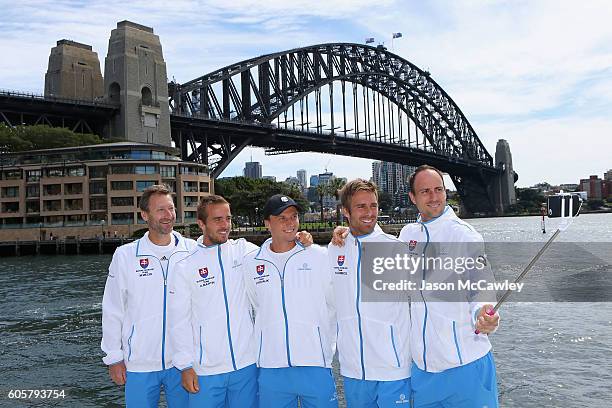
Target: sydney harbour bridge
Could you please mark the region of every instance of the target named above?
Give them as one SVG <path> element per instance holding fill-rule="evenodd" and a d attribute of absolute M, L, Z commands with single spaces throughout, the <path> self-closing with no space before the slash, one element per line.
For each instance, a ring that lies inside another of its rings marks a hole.
<path fill-rule="evenodd" d="M 299 48 L 256 57 L 227 66 L 185 83 L 170 82 L 167 86 L 167 94 L 171 139 L 185 160 L 208 164 L 212 176 L 217 177 L 246 146 L 264 147 L 270 155 L 309 151 L 373 159 L 412 165 L 430 164 L 449 174 L 458 190 L 465 208 L 468 212 L 499 213 L 509 204 L 507 199 L 516 179 L 507 143 L 499 141 L 495 158 L 489 153 L 459 107 L 426 71 L 382 47 L 345 43 L 329 43 Z M 106 98 L 87 102 L 49 96 L 37 97 L 6 92 L 0 92 L 0 120 L 10 125 L 42 123 L 106 136 L 112 132 L 113 121 L 125 114 L 121 105 L 130 102 L 111 94 L 121 92 L 121 87 L 114 82 L 105 93 Z M 146 96 L 142 89 L 141 111 Z M 284 157 L 290 164 L 291 154 Z M 156 104 L 149 102 L 154 110 Z"/>

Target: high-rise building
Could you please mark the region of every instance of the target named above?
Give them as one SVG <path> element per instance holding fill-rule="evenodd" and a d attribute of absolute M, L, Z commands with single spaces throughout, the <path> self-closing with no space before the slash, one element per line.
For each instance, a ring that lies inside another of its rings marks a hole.
<path fill-rule="evenodd" d="M 582 191 L 586 191 L 588 199 L 601 199 L 607 197 L 607 186 L 604 180 L 599 179 L 597 175 L 592 175 L 587 179 L 580 179 L 579 190 Z"/>
<path fill-rule="evenodd" d="M 310 178 L 310 185 L 311 187 L 315 187 L 319 184 L 319 180 L 318 175 L 312 175 Z"/>
<path fill-rule="evenodd" d="M 290 185 L 294 185 L 298 187 L 301 187 L 301 184 L 299 179 L 295 177 L 287 177 L 284 182 L 285 183 Z"/>
<path fill-rule="evenodd" d="M 372 164 L 372 178 L 375 184 L 384 192 L 390 194 L 393 198 L 394 206 L 399 207 L 408 207 L 410 201 L 408 195 L 410 188 L 408 183 L 408 179 L 411 173 L 415 171 L 416 167 L 389 162 L 375 161 Z"/>
<path fill-rule="evenodd" d="M 335 176 L 330 172 L 326 172 L 318 175 L 318 184 L 322 184 L 321 185 L 329 183 L 331 180 L 335 178 Z M 326 195 L 323 199 L 323 207 L 328 208 L 335 208 L 337 203 L 337 202 L 334 196 L 332 196 Z"/>
<path fill-rule="evenodd" d="M 258 162 L 246 162 L 245 165 L 243 172 L 244 177 L 256 179 L 261 179 L 262 177 L 262 167 L 260 163 Z"/>
<path fill-rule="evenodd" d="M 307 184 L 307 174 L 306 170 L 302 169 L 301 169 L 297 171 L 297 178 L 302 188 L 302 189 L 306 189 L 308 185 Z"/>

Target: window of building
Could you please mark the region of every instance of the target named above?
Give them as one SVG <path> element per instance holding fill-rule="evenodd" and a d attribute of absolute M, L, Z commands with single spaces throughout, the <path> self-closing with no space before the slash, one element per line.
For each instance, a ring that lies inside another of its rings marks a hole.
<path fill-rule="evenodd" d="M 197 212 L 193 211 L 184 211 L 184 218 L 183 222 L 195 222 L 197 218 Z"/>
<path fill-rule="evenodd" d="M 38 201 L 27 201 L 26 204 L 26 213 L 39 213 L 40 211 L 40 202 Z"/>
<path fill-rule="evenodd" d="M 183 184 L 183 191 L 186 192 L 198 192 L 198 182 L 184 181 Z"/>
<path fill-rule="evenodd" d="M 44 185 L 44 195 L 60 195 L 61 193 L 61 185 L 59 184 L 50 184 L 48 185 Z"/>
<path fill-rule="evenodd" d="M 162 166 L 164 165 L 160 166 L 160 173 L 163 179 L 164 178 L 175 178 L 176 176 L 176 167 L 174 166 Z"/>
<path fill-rule="evenodd" d="M 112 174 L 132 174 L 133 172 L 133 166 L 131 165 L 112 165 L 111 168 Z"/>
<path fill-rule="evenodd" d="M 85 174 L 85 168 L 83 167 L 72 167 L 67 169 L 67 176 L 76 177 L 84 176 Z"/>
<path fill-rule="evenodd" d="M 153 103 L 152 93 L 149 87 L 143 87 L 141 91 L 141 97 L 142 105 L 151 106 Z"/>
<path fill-rule="evenodd" d="M 147 160 L 151 159 L 151 151 L 145 150 L 146 151 L 134 150 L 130 152 L 130 158 L 136 160 Z"/>
<path fill-rule="evenodd" d="M 26 187 L 26 198 L 35 198 L 40 196 L 40 186 L 38 185 L 31 185 Z"/>
<path fill-rule="evenodd" d="M 26 181 L 29 182 L 36 182 L 40 181 L 41 176 L 41 172 L 42 173 L 40 169 L 36 169 L 38 170 L 27 170 L 26 173 Z"/>
<path fill-rule="evenodd" d="M 105 212 L 103 213 L 93 213 L 89 215 L 89 219 L 92 224 L 96 224 L 100 225 L 102 221 L 106 222 L 106 214 Z M 100 233 L 102 232 L 101 230 Z"/>
<path fill-rule="evenodd" d="M 209 183 L 207 182 L 200 182 L 200 192 L 209 192 Z"/>
<path fill-rule="evenodd" d="M 181 174 L 192 175 L 197 175 L 198 173 L 198 172 L 196 167 L 186 166 L 180 166 L 180 172 Z"/>
<path fill-rule="evenodd" d="M 164 184 L 173 192 L 177 191 L 176 190 L 176 183 L 177 182 L 173 181 L 164 180 L 163 183 Z"/>
<path fill-rule="evenodd" d="M 108 172 L 108 166 L 97 166 L 93 167 L 89 167 L 89 174 L 90 178 L 104 178 L 107 176 Z"/>
<path fill-rule="evenodd" d="M 64 217 L 61 215 L 56 215 L 54 216 L 49 216 L 45 217 L 45 226 L 63 226 Z"/>
<path fill-rule="evenodd" d="M 12 186 L 8 187 L 2 187 L 1 192 L 2 199 L 3 198 L 12 198 L 19 197 L 19 186 Z"/>
<path fill-rule="evenodd" d="M 83 200 L 81 199 L 65 199 L 64 202 L 64 210 L 66 211 L 70 211 L 83 210 Z"/>
<path fill-rule="evenodd" d="M 156 174 L 157 170 L 155 165 L 136 165 L 135 168 L 135 174 Z"/>
<path fill-rule="evenodd" d="M 46 170 L 46 176 L 49 177 L 63 177 L 64 175 L 64 169 L 62 168 L 50 168 Z"/>
<path fill-rule="evenodd" d="M 107 199 L 104 197 L 93 197 L 95 198 L 90 198 L 90 211 L 108 210 L 107 209 Z"/>
<path fill-rule="evenodd" d="M 131 181 L 112 181 L 111 184 L 111 189 L 114 190 L 133 190 L 133 182 Z"/>
<path fill-rule="evenodd" d="M 80 214 L 76 215 L 69 215 L 65 216 L 65 225 L 84 225 L 86 221 L 86 215 L 84 214 Z"/>
<path fill-rule="evenodd" d="M 199 202 L 198 197 L 186 196 L 184 198 L 184 206 L 189 207 L 197 207 L 198 203 Z"/>
<path fill-rule="evenodd" d="M 20 170 L 7 170 L 2 173 L 3 174 L 3 178 L 4 180 L 21 179 L 22 177 L 22 171 Z"/>
<path fill-rule="evenodd" d="M 18 213 L 19 211 L 19 202 L 9 202 L 7 203 L 2 203 L 2 212 L 5 213 Z"/>
<path fill-rule="evenodd" d="M 64 185 L 64 192 L 66 195 L 75 194 L 82 194 L 83 190 L 83 184 L 81 183 L 68 183 Z"/>
<path fill-rule="evenodd" d="M 134 204 L 134 198 L 132 197 L 112 197 L 111 200 L 111 206 L 133 206 Z"/>
<path fill-rule="evenodd" d="M 89 193 L 92 194 L 106 194 L 107 190 L 107 185 L 105 181 L 94 181 L 89 183 Z"/>
<path fill-rule="evenodd" d="M 112 224 L 115 225 L 120 225 L 131 224 L 134 222 L 134 218 L 133 213 L 129 212 L 131 213 L 113 213 L 111 216 Z"/>
<path fill-rule="evenodd" d="M 43 203 L 43 210 L 46 211 L 61 211 L 61 200 L 45 200 Z"/>
<path fill-rule="evenodd" d="M 152 159 L 155 160 L 161 160 L 168 159 L 169 157 L 169 156 L 166 152 L 156 151 L 152 151 Z"/>
<path fill-rule="evenodd" d="M 139 192 L 143 192 L 146 188 L 156 184 L 158 182 L 155 180 L 142 180 L 140 181 L 136 181 L 136 190 Z"/>

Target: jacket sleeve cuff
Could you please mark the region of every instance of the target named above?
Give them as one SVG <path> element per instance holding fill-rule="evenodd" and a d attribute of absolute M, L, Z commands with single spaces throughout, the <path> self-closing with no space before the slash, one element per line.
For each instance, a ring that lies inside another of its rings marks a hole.
<path fill-rule="evenodd" d="M 105 364 L 109 366 L 112 365 L 122 362 L 124 359 L 123 353 L 121 350 L 117 350 L 119 351 L 110 352 L 102 359 Z"/>
<path fill-rule="evenodd" d="M 193 368 L 193 361 L 190 356 L 186 353 L 178 353 L 174 355 L 173 359 L 173 363 L 174 367 L 178 369 L 179 371 L 183 371 L 189 368 Z"/>

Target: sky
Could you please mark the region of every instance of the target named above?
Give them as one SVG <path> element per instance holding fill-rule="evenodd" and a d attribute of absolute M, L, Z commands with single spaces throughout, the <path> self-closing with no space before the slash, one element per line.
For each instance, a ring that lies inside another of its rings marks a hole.
<path fill-rule="evenodd" d="M 199 1 L 175 0 L 171 2 L 154 0 L 118 1 L 35 0 L 15 1 L 0 0 L 0 89 L 6 89 L 42 93 L 49 54 L 57 40 L 65 38 L 91 45 L 98 54 L 103 69 L 110 33 L 118 21 L 128 20 L 152 27 L 161 40 L 169 79 L 186 82 L 225 66 L 256 56 L 319 43 L 342 42 L 364 43 L 366 37 L 373 37 L 392 51 L 430 73 L 432 77 L 458 105 L 490 153 L 494 155 L 497 139 L 507 139 L 512 152 L 514 169 L 520 175 L 516 186 L 525 187 L 544 181 L 553 184 L 574 183 L 593 174 L 601 177 L 612 165 L 612 6 L 609 1 L 509 1 L 460 0 L 454 1 L 335 0 Z M 308 176 L 328 170 L 343 178 L 371 177 L 371 160 L 310 153 L 268 156 L 260 149 L 247 147 L 220 176 L 241 175 L 244 162 L 252 159 L 262 163 L 264 175 L 275 175 L 278 181 L 295 175 L 298 169 L 307 169 Z M 392 32 L 402 32 L 402 38 L 391 41 Z"/>

